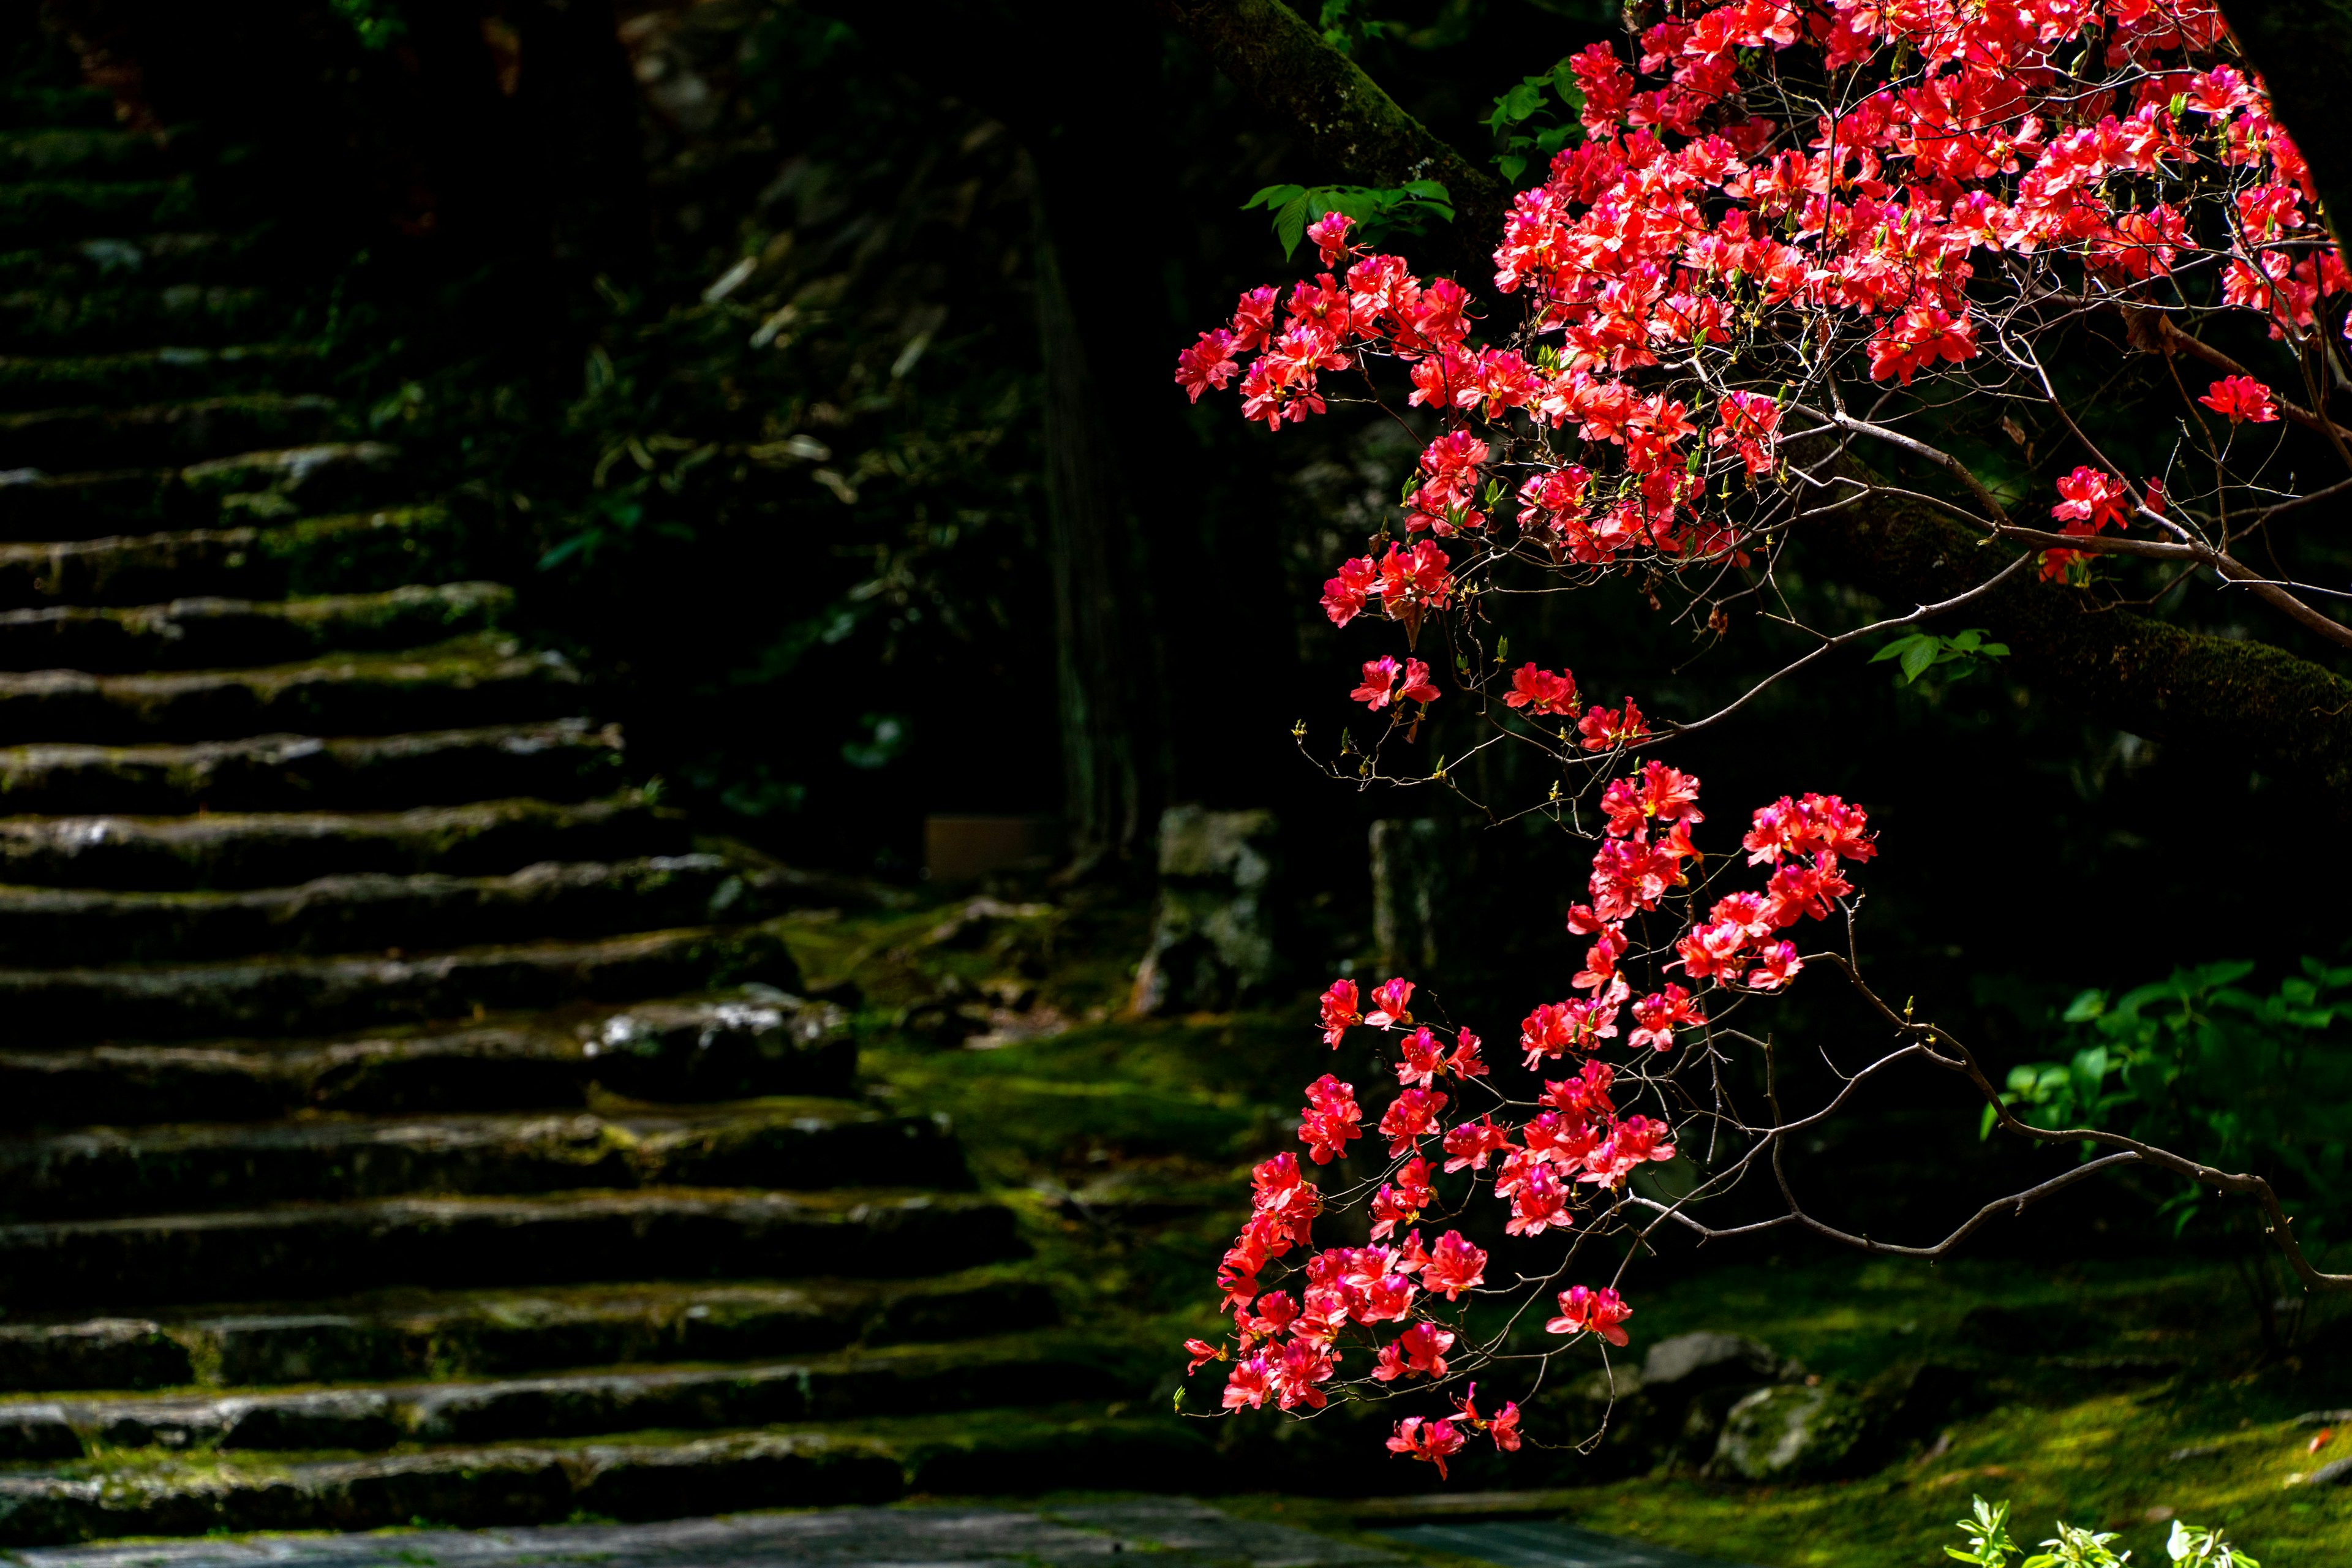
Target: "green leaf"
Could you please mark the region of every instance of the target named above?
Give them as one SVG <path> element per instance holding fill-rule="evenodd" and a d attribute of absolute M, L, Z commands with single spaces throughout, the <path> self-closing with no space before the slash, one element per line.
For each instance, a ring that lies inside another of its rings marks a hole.
<path fill-rule="evenodd" d="M 2080 992 L 2069 1005 L 2062 1016 L 2063 1021 L 2071 1024 L 2080 1024 L 2098 1018 L 2106 1011 L 2107 997 L 2105 991 L 2095 988 Z"/>
<path fill-rule="evenodd" d="M 1915 683 L 1936 661 L 1939 649 L 1937 639 L 1923 636 L 1904 650 L 1899 659 L 1899 668 L 1907 684 Z"/>
<path fill-rule="evenodd" d="M 1279 207 L 1305 194 L 1305 187 L 1295 184 L 1276 184 L 1264 187 L 1244 203 L 1241 210 L 1250 210 L 1260 206 Z"/>
<path fill-rule="evenodd" d="M 1507 119 L 1513 122 L 1522 121 L 1532 116 L 1543 104 L 1543 92 L 1538 78 L 1517 84 L 1505 95 L 1502 100 Z"/>
<path fill-rule="evenodd" d="M 1516 181 L 1525 170 L 1529 161 L 1526 156 L 1517 154 L 1505 154 L 1495 160 L 1503 176 L 1507 181 Z"/>
<path fill-rule="evenodd" d="M 1286 259 L 1294 257 L 1304 237 L 1305 228 L 1311 220 L 1308 216 L 1309 196 L 1304 192 L 1288 202 L 1275 215 L 1274 225 L 1276 239 L 1285 248 Z"/>
<path fill-rule="evenodd" d="M 1883 647 L 1873 655 L 1870 662 L 1876 663 L 1901 657 L 1908 647 L 1921 639 L 1921 634 L 1914 633 L 1899 638 Z"/>

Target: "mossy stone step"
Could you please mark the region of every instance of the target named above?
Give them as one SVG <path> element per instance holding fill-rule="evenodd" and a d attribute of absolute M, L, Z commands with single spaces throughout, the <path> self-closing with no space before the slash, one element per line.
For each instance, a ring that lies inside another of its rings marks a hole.
<path fill-rule="evenodd" d="M 112 127 L 119 123 L 114 96 L 105 89 L 79 85 L 12 84 L 0 91 L 0 124 L 11 127 Z"/>
<path fill-rule="evenodd" d="M 168 172 L 173 159 L 168 139 L 111 127 L 79 126 L 0 130 L 0 180 L 73 176 L 90 177 L 143 176 Z M 0 109 L 0 120 L 5 120 L 5 109 Z"/>
<path fill-rule="evenodd" d="M 298 886 L 228 891 L 153 892 L 0 886 L 0 964 L 68 964 L 100 953 L 114 963 L 214 960 L 257 953 L 347 954 L 423 947 L 439 949 L 496 942 L 574 938 L 770 918 L 798 903 L 797 888 L 757 866 L 714 853 L 613 862 L 542 862 L 503 876 L 464 878 L 436 874 L 355 873 L 320 878 Z"/>
<path fill-rule="evenodd" d="M 395 1527 L 421 1519 L 460 1527 L 541 1524 L 585 1514 L 633 1521 L 760 1510 L 886 1502 L 914 1492 L 936 1495 L 1020 1494 L 1049 1489 L 1216 1490 L 1234 1484 L 1206 1438 L 1170 1417 L 1108 1415 L 1098 1404 L 874 1419 L 849 1426 L 782 1426 L 684 1441 L 663 1433 L 635 1440 L 445 1447 L 366 1459 L 291 1463 L 213 1456 L 110 1468 L 94 1460 L 66 1468 L 74 1474 L 0 1479 L 0 1545 L 32 1546 L 127 1536 L 150 1537 L 300 1530 L 353 1531 Z"/>
<path fill-rule="evenodd" d="M 793 959 L 778 930 L 763 925 L 686 928 L 582 941 L 549 941 L 403 956 L 319 958 L 275 955 L 230 962 L 57 969 L 0 969 L 0 1008 L 11 1021 L 11 1046 L 34 1048 L 118 1039 L 157 1041 L 228 1035 L 258 1037 L 313 1035 L 390 1023 L 455 1019 L 495 1008 L 550 1007 L 574 1001 L 617 1002 L 749 982 L 790 986 L 798 981 Z"/>
<path fill-rule="evenodd" d="M 739 993 L 619 1005 L 588 1005 L 476 1024 L 412 1027 L 274 1046 L 254 1041 L 94 1046 L 53 1050 L 0 1049 L 0 1123 L 18 1128 L 163 1122 L 174 1120 L 264 1121 L 302 1110 L 363 1115 L 562 1109 L 602 1103 L 606 1096 L 673 1104 L 789 1093 L 845 1096 L 853 1092 L 856 1052 L 840 1008 L 758 985 Z"/>
<path fill-rule="evenodd" d="M 152 671 L 291 662 L 329 651 L 413 648 L 464 633 L 491 630 L 513 609 L 514 590 L 493 582 L 407 585 L 382 593 L 259 601 L 204 596 L 139 606 L 69 606 L 0 611 L 0 670 L 68 668 L 93 672 Z"/>
<path fill-rule="evenodd" d="M 0 468 L 38 467 L 47 471 L 184 465 L 260 449 L 316 444 L 333 432 L 340 408 L 333 399 L 315 394 L 285 394 L 272 391 L 206 397 L 124 408 L 69 407 L 0 415 Z"/>
<path fill-rule="evenodd" d="M 514 638 L 481 633 L 415 649 L 340 654 L 286 664 L 244 668 L 109 675 L 69 669 L 0 671 L 0 742 L 184 741 L 299 731 L 331 733 L 468 727 L 561 717 L 578 706 L 579 672 L 556 652 L 525 650 Z"/>
<path fill-rule="evenodd" d="M 363 871 L 492 875 L 545 860 L 610 860 L 686 853 L 692 846 L 683 817 L 655 806 L 641 792 L 628 791 L 572 805 L 520 797 L 394 813 L 219 813 L 189 816 L 26 816 L 0 818 L 0 881 L 24 885 L 163 890 L 287 886 L 316 875 Z"/>
<path fill-rule="evenodd" d="M 52 475 L 35 468 L 0 470 L 0 538 L 15 542 L 92 542 L 110 536 L 137 537 L 168 528 L 237 527 L 393 505 L 411 498 L 412 487 L 398 471 L 398 449 L 383 443 L 358 442 L 260 450 L 172 468 L 133 468 Z M 156 576 L 149 597 L 161 597 L 205 586 Z"/>
<path fill-rule="evenodd" d="M 1006 1334 L 1054 1327 L 1060 1320 L 1051 1291 L 1013 1266 L 995 1265 L 911 1280 L 734 1284 L 655 1281 L 589 1284 L 552 1291 L 406 1289 L 335 1301 L 241 1308 L 226 1315 L 191 1315 L 163 1320 L 105 1318 L 0 1324 L 0 1386 L 25 1392 L 248 1387 L 316 1383 L 504 1377 L 591 1366 L 745 1360 Z"/>
<path fill-rule="evenodd" d="M 117 747 L 45 743 L 0 749 L 0 805 L 15 813 L 103 812 L 160 814 L 215 810 L 234 813 L 306 808 L 370 809 L 529 795 L 550 801 L 579 800 L 616 784 L 623 742 L 617 727 L 599 727 L 588 719 L 568 718 L 552 721 L 408 733 L 385 737 L 324 738 L 280 734 L 215 742 Z"/>
<path fill-rule="evenodd" d="M 291 1204 L 254 1211 L 0 1225 L 0 1300 L 12 1309 L 315 1298 L 393 1287 L 540 1286 L 622 1279 L 907 1278 L 1011 1259 L 1021 1254 L 1010 1211 L 990 1200 L 964 1194 L 865 1190 L 800 1193 L 659 1189 L 531 1197 L 402 1198 L 372 1202 Z"/>
<path fill-rule="evenodd" d="M 947 1127 L 930 1118 L 890 1115 L 852 1100 L 772 1099 L 688 1109 L 299 1121 L 251 1124 L 110 1127 L 0 1141 L 0 1220 L 58 1219 L 251 1207 L 296 1193 L 311 1201 L 365 1200 L 424 1194 L 472 1196 L 667 1186 L 819 1189 L 845 1185 L 969 1188 L 971 1181 Z"/>
<path fill-rule="evenodd" d="M 191 175 L 182 174 L 163 178 L 141 180 L 46 179 L 0 184 L 0 246 L 21 247 L 53 241 L 188 227 L 197 220 L 200 207 L 197 183 Z"/>
<path fill-rule="evenodd" d="M 265 219 L 228 232 L 197 228 L 33 243 L 0 241 L 0 291 L 66 293 L 138 282 L 153 289 L 186 282 L 236 287 L 301 286 L 325 266 L 344 258 L 322 251 L 315 237 L 296 226 Z"/>
<path fill-rule="evenodd" d="M 0 608 L 78 605 L 141 605 L 202 594 L 259 599 L 290 595 L 384 590 L 428 577 L 427 561 L 444 567 L 431 577 L 462 574 L 463 531 L 446 508 L 421 505 L 307 519 L 274 527 L 238 526 L 32 543 L 0 544 Z M 0 488 L 0 507 L 47 481 L 34 480 Z"/>
<path fill-rule="evenodd" d="M 94 355 L 152 348 L 160 343 L 185 347 L 224 347 L 246 342 L 295 335 L 320 312 L 306 290 L 256 286 L 249 282 L 154 281 L 142 279 L 74 289 L 21 289 L 0 296 L 0 342 L 11 354 Z"/>
<path fill-rule="evenodd" d="M 1109 1399 L 1139 1392 L 1096 1344 L 1074 1334 L 1049 1331 L 954 1343 L 847 1351 L 792 1361 L 574 1373 L 536 1378 L 189 1397 L 0 1402 L 0 1453 L 19 1459 L 80 1458 L 86 1452 L 163 1447 L 173 1451 L 378 1452 L 411 1443 L 470 1445 L 603 1436 L 651 1430 L 679 1432 L 973 1409 L 1014 1405 L 1044 1386 L 1068 1399 Z"/>
<path fill-rule="evenodd" d="M 0 409 L 26 411 L 87 405 L 128 405 L 259 391 L 300 392 L 321 390 L 331 368 L 316 343 L 296 341 L 233 343 L 218 347 L 178 346 L 97 354 L 0 356 Z"/>

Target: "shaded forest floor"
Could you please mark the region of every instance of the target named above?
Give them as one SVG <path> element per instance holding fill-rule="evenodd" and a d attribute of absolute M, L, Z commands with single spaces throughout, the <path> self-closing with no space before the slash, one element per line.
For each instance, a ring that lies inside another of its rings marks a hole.
<path fill-rule="evenodd" d="M 1874 1474 L 1818 1485 L 1742 1489 L 1666 1470 L 1547 1492 L 1545 1503 L 1588 1527 L 1776 1568 L 1933 1563 L 1973 1493 L 2012 1500 L 2020 1539 L 2037 1542 L 2055 1518 L 2118 1531 L 2140 1561 L 2160 1561 L 2169 1517 L 2224 1525 L 2269 1568 L 2352 1562 L 2352 1487 L 2307 1487 L 2298 1478 L 2352 1452 L 2352 1430 L 2296 1424 L 2299 1415 L 2352 1402 L 2344 1308 L 2316 1302 L 2294 1342 L 2266 1355 L 2244 1284 L 2229 1264 L 2184 1253 L 2070 1264 L 1979 1257 L 1933 1266 L 1793 1252 L 1687 1270 L 1640 1290 L 1633 1353 L 1668 1335 L 1708 1328 L 1753 1335 L 1822 1374 L 1862 1382 L 1906 1359 L 1957 1357 L 1974 1383 L 1959 1414 Z M 1185 1335 L 1214 1331 L 1213 1268 L 1241 1215 L 1249 1163 L 1293 1143 L 1299 1086 L 1329 1066 L 1307 1004 L 1185 1018 L 1123 1019 L 1120 1011 L 1150 926 L 1147 909 L 1112 899 L 1024 901 L 1010 894 L 883 913 L 815 917 L 796 927 L 793 946 L 814 987 L 853 987 L 868 1087 L 900 1108 L 951 1116 L 982 1183 L 1017 1205 L 1038 1259 L 1080 1326 L 1108 1332 L 1164 1373 L 1153 1400 L 1172 1399 Z M 1343 1532 L 1367 1524 L 1360 1502 L 1271 1493 L 1227 1501 L 1235 1510 Z M 1434 1477 L 1381 1452 L 1365 1427 L 1358 1490 L 1421 1492 Z"/>

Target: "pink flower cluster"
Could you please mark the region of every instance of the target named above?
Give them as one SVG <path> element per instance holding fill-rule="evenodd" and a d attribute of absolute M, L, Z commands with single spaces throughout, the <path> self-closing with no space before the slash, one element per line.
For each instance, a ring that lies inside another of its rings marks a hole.
<path fill-rule="evenodd" d="M 1403 370 L 1408 405 L 1437 411 L 1447 424 L 1423 452 L 1402 504 L 1403 545 L 1343 563 L 1323 595 L 1331 621 L 1345 626 L 1374 596 L 1412 631 L 1455 593 L 1437 541 L 1474 536 L 1505 548 L 1503 520 L 1556 566 L 1597 568 L 1747 559 L 1748 538 L 1725 511 L 1732 490 L 1778 475 L 1790 386 L 1850 351 L 1871 380 L 1896 383 L 1981 363 L 2000 311 L 2039 287 L 2010 274 L 2065 260 L 2070 289 L 2129 300 L 2192 263 L 2219 278 L 2224 305 L 2261 315 L 2273 336 L 2303 340 L 2352 279 L 2316 216 L 2310 172 L 2256 82 L 2220 57 L 2224 24 L 2212 0 L 2023 0 L 1998 6 L 1869 0 L 1727 0 L 1669 7 L 1628 52 L 1596 42 L 1568 62 L 1584 95 L 1581 140 L 1557 153 L 1541 185 L 1517 194 L 1494 255 L 1493 287 L 1525 301 L 1525 330 L 1486 342 L 1471 294 L 1453 279 L 1418 277 L 1402 258 L 1352 243 L 1353 223 L 1334 212 L 1311 230 L 1327 270 L 1281 293 L 1262 286 L 1179 358 L 1176 379 L 1192 396 L 1238 382 L 1245 416 L 1276 428 L 1324 409 L 1320 377 L 1388 358 Z M 2130 489 L 2116 476 L 2081 468 L 2060 482 L 2063 531 L 2086 534 L 2131 521 L 2090 490 Z M 2251 377 L 2230 377 L 2200 401 L 2233 423 L 2276 419 L 2272 395 Z M 1846 86 L 1809 110 L 1787 83 L 1816 67 Z M 2060 548 L 2044 556 L 2044 575 L 2065 578 L 2086 553 Z M 1791 50 L 1811 57 L 1791 75 L 1774 61 Z"/>
<path fill-rule="evenodd" d="M 1354 979 L 1336 979 L 1319 997 L 1320 1033 L 1335 1050 L 1357 1029 L 1377 1030 L 1392 1047 L 1397 1091 L 1376 1119 L 1386 1151 L 1367 1204 L 1370 1245 L 1313 1249 L 1310 1230 L 1324 1201 L 1293 1153 L 1279 1154 L 1255 1168 L 1251 1215 L 1223 1258 L 1217 1282 L 1235 1329 L 1231 1343 L 1190 1341 L 1194 1371 L 1210 1359 L 1230 1360 L 1223 1407 L 1321 1407 L 1349 1355 L 1369 1352 L 1368 1383 L 1444 1382 L 1454 1369 L 1475 1299 L 1509 1291 L 1487 1283 L 1489 1253 L 1452 1227 L 1426 1246 L 1419 1224 L 1433 1211 L 1460 1212 L 1462 1182 L 1505 1205 L 1504 1235 L 1528 1240 L 1571 1228 L 1589 1212 L 1611 1213 L 1640 1168 L 1677 1157 L 1676 1131 L 1665 1118 L 1621 1110 L 1622 1069 L 1600 1058 L 1629 1002 L 1637 1026 L 1626 1044 L 1654 1056 L 1709 1024 L 1700 1006 L 1708 987 L 1734 997 L 1780 989 L 1802 967 L 1792 944 L 1773 935 L 1806 919 L 1825 919 L 1852 889 L 1840 868 L 1877 853 L 1864 812 L 1831 795 L 1784 798 L 1754 811 L 1742 842 L 1750 866 L 1772 867 L 1766 889 L 1724 896 L 1675 943 L 1666 967 L 1681 966 L 1692 987 L 1668 981 L 1635 1000 L 1626 963 L 1666 952 L 1636 953 L 1630 921 L 1682 888 L 1696 905 L 1685 866 L 1699 859 L 1689 833 L 1703 821 L 1698 778 L 1654 760 L 1610 783 L 1601 796 L 1607 835 L 1593 860 L 1592 901 L 1570 910 L 1569 929 L 1591 938 L 1567 1001 L 1538 1005 L 1522 1024 L 1519 1043 L 1530 1069 L 1581 1058 L 1524 1105 L 1495 1096 L 1476 1034 L 1415 1021 L 1413 981 L 1393 976 L 1364 994 Z M 1318 1167 L 1349 1160 L 1367 1118 L 1354 1085 L 1327 1072 L 1307 1087 L 1297 1134 Z M 1507 1450 L 1519 1442 L 1516 1405 L 1487 1421 L 1465 1398 L 1454 1416 L 1401 1421 L 1389 1447 L 1443 1467 L 1474 1431 L 1489 1431 Z M 1625 1346 L 1631 1309 L 1614 1289 L 1578 1285 L 1561 1290 L 1548 1331 Z M 1297 1251 L 1304 1258 L 1280 1283 L 1264 1277 Z M 1471 1114 L 1472 1093 L 1486 1093 L 1491 1108 Z"/>

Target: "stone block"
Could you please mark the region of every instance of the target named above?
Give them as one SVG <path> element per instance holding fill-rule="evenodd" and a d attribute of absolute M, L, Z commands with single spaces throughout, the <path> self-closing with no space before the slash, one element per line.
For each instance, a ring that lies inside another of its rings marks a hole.
<path fill-rule="evenodd" d="M 1162 814 L 1160 837 L 1160 898 L 1151 942 L 1138 972 L 1130 1006 L 1135 1014 L 1225 1009 L 1270 989 L 1280 974 L 1275 897 L 1279 880 L 1278 821 L 1272 811 L 1213 812 L 1195 805 L 1179 805 Z"/>

